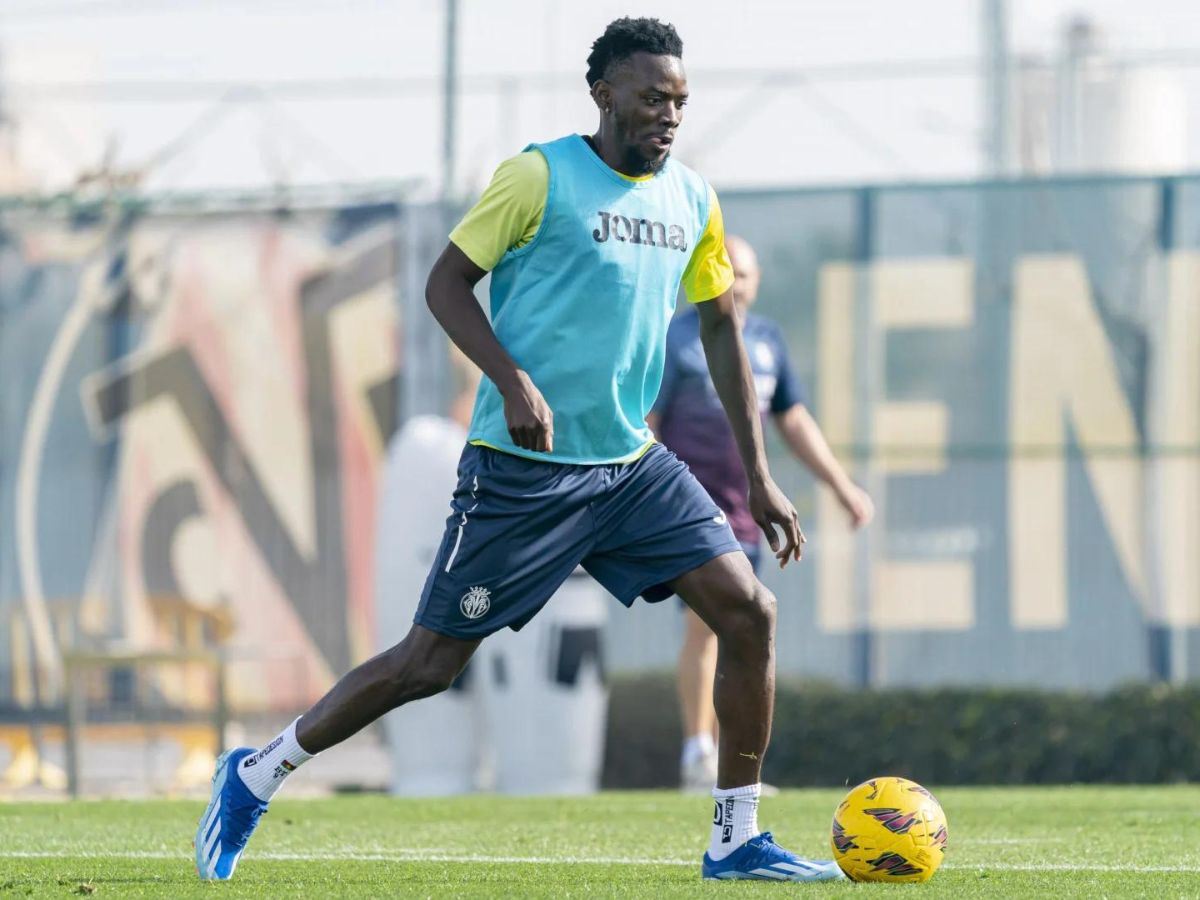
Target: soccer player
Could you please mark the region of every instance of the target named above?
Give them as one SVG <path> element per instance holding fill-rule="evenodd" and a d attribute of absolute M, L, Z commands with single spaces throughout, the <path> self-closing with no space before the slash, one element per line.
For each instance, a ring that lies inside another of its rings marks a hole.
<path fill-rule="evenodd" d="M 659 438 L 681 459 L 722 510 L 756 573 L 760 562 L 760 531 L 747 500 L 749 487 L 740 459 L 736 437 L 728 424 L 705 359 L 700 316 L 690 313 L 674 318 L 668 333 L 662 388 L 648 421 Z M 724 242 L 736 278 L 730 292 L 742 318 L 742 334 L 757 391 L 759 408 L 764 418 L 770 413 L 793 455 L 833 491 L 856 529 L 870 522 L 875 512 L 867 493 L 852 482 L 831 451 L 817 423 L 806 408 L 804 395 L 790 365 L 783 337 L 776 323 L 748 311 L 757 298 L 761 275 L 753 248 L 744 240 L 730 234 Z M 684 742 L 681 754 L 681 786 L 688 791 L 709 791 L 717 775 L 717 756 L 714 738 L 713 682 L 717 664 L 718 643 L 714 632 L 691 609 L 685 610 L 685 634 L 678 665 L 678 689 L 684 728 Z"/>
<path fill-rule="evenodd" d="M 774 687 L 774 597 L 760 584 L 720 509 L 671 452 L 655 442 L 645 420 L 660 386 L 666 336 L 680 283 L 697 308 L 705 352 L 746 468 L 750 510 L 781 564 L 799 558 L 804 540 L 795 511 L 768 474 L 752 375 L 741 337 L 719 206 L 707 182 L 669 156 L 689 93 L 675 28 L 650 18 L 611 22 L 588 56 L 587 84 L 600 116 L 597 132 L 536 145 L 501 164 L 484 195 L 452 233 L 426 284 L 427 304 L 447 334 L 483 372 L 446 530 L 409 633 L 401 643 L 350 671 L 317 703 L 262 749 L 240 748 L 223 754 L 217 764 L 211 801 L 196 832 L 196 861 L 201 878 L 228 879 L 271 796 L 298 767 L 400 705 L 445 690 L 488 634 L 527 623 L 580 563 L 627 607 L 640 595 L 653 603 L 677 592 L 715 633 L 718 647 L 715 705 L 721 728 L 715 814 L 702 877 L 811 881 L 843 877 L 835 862 L 805 860 L 781 848 L 757 824 L 760 771 L 770 732 Z M 491 270 L 491 323 L 475 300 L 473 286 Z"/>

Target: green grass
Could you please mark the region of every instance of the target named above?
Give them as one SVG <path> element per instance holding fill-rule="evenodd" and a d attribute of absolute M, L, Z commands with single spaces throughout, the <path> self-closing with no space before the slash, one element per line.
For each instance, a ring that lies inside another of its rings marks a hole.
<path fill-rule="evenodd" d="M 886 893 L 965 900 L 975 897 L 1200 897 L 1200 786 L 950 789 L 936 791 L 950 819 L 950 850 L 941 871 L 926 886 L 701 883 L 698 862 L 709 835 L 710 800 L 664 792 L 615 793 L 586 798 L 470 798 L 414 801 L 364 795 L 320 800 L 277 800 L 255 835 L 232 883 L 202 884 L 195 876 L 189 842 L 204 803 L 173 801 L 0 804 L 0 895 L 67 896 L 259 897 L 498 896 L 540 897 L 605 896 L 693 897 L 802 892 L 815 897 L 877 897 Z M 808 855 L 828 855 L 828 822 L 842 791 L 805 790 L 766 800 L 759 819 L 785 846 Z"/>

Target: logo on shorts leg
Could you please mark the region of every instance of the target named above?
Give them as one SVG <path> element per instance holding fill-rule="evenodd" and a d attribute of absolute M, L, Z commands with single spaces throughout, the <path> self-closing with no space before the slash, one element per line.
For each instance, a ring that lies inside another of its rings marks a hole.
<path fill-rule="evenodd" d="M 487 613 L 490 608 L 490 592 L 487 588 L 480 586 L 472 586 L 460 600 L 460 610 L 467 619 L 478 619 Z"/>

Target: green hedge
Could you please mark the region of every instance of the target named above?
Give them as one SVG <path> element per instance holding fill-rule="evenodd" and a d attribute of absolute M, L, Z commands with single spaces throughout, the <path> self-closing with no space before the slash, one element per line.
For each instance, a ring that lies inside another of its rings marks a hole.
<path fill-rule="evenodd" d="M 1156 783 L 1200 780 L 1200 687 L 1131 686 L 1104 695 L 991 688 L 963 689 L 856 691 L 820 684 L 781 680 L 778 687 L 773 736 L 765 761 L 764 779 L 779 786 L 850 785 L 877 774 L 898 774 L 932 784 Z M 658 673 L 614 678 L 611 688 L 603 783 L 609 789 L 677 786 L 681 729 L 673 676 Z"/>

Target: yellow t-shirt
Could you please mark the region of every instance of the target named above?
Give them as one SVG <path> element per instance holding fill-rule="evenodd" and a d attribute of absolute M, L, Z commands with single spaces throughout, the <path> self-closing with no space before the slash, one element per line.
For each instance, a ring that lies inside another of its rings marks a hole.
<path fill-rule="evenodd" d="M 481 198 L 450 234 L 450 239 L 473 262 L 485 271 L 492 271 L 507 251 L 526 245 L 535 237 L 543 217 L 549 184 L 549 167 L 542 153 L 530 150 L 501 162 Z M 682 277 L 684 292 L 689 302 L 698 303 L 716 298 L 729 289 L 734 280 L 733 270 L 725 249 L 723 217 L 716 194 L 709 186 L 709 217 L 704 231 L 696 245 Z M 616 173 L 631 181 L 647 180 L 654 175 L 634 177 Z"/>

